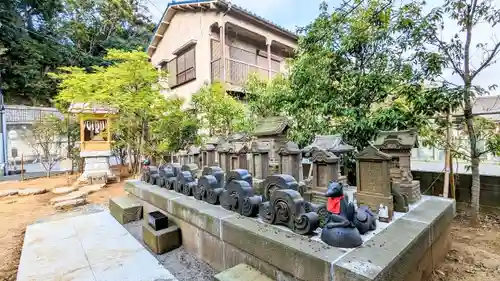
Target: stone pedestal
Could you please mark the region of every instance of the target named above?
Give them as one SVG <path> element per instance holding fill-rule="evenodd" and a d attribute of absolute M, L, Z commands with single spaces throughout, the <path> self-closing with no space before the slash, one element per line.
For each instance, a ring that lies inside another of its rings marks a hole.
<path fill-rule="evenodd" d="M 161 230 L 155 231 L 149 224 L 145 223 L 143 225 L 143 239 L 145 244 L 156 254 L 162 254 L 168 252 L 177 248 L 181 246 L 181 237 L 180 228 L 176 225 L 169 225 L 169 227 Z"/>
<path fill-rule="evenodd" d="M 420 182 L 416 180 L 415 180 L 410 183 L 400 182 L 402 183 L 392 183 L 396 186 L 399 187 L 399 192 L 406 195 L 409 203 L 413 203 L 418 201 L 421 199 Z"/>
<path fill-rule="evenodd" d="M 130 222 L 140 220 L 142 217 L 142 204 L 137 200 L 128 196 L 120 196 L 122 197 L 111 198 L 109 201 L 109 209 L 111 214 L 116 220 L 122 224 L 126 224 Z"/>
<path fill-rule="evenodd" d="M 80 153 L 80 157 L 84 158 L 84 166 L 83 173 L 78 180 L 83 181 L 87 181 L 89 182 L 93 180 L 91 178 L 97 177 L 101 178 L 104 177 L 107 179 L 113 178 L 115 177 L 114 173 L 110 170 L 109 158 L 111 155 L 111 151 L 86 151 Z"/>

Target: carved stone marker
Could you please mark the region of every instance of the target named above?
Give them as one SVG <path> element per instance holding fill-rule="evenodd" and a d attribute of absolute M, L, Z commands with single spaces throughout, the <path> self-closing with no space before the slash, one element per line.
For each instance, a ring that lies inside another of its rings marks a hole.
<path fill-rule="evenodd" d="M 200 147 L 196 146 L 190 146 L 188 149 L 187 153 L 188 155 L 188 163 L 191 164 L 197 164 L 198 166 L 202 166 L 200 154 Z"/>
<path fill-rule="evenodd" d="M 179 159 L 179 163 L 180 161 L 181 165 L 184 165 L 189 164 L 189 157 L 186 150 L 180 150 L 178 153 Z"/>
<path fill-rule="evenodd" d="M 279 169 L 279 174 L 287 174 L 291 175 L 298 181 L 302 180 L 301 171 L 301 151 L 298 146 L 298 145 L 292 142 L 288 142 L 278 150 L 279 159 L 278 163 Z"/>
<path fill-rule="evenodd" d="M 265 179 L 269 174 L 269 155 L 271 148 L 270 143 L 265 142 L 254 141 L 251 146 L 250 153 L 252 154 L 251 161 L 250 173 L 252 174 L 254 178 L 261 179 Z"/>
<path fill-rule="evenodd" d="M 289 126 L 289 120 L 285 117 L 275 116 L 277 117 L 269 117 L 258 120 L 254 131 L 253 135 L 258 141 L 271 143 L 270 144 L 271 149 L 269 157 L 271 162 L 277 161 L 277 152 L 279 148 L 285 145 L 286 141 L 286 137 Z"/>
<path fill-rule="evenodd" d="M 417 131 L 414 128 L 409 130 L 399 131 L 383 131 L 379 133 L 374 143 L 375 147 L 392 157 L 390 169 L 391 178 L 394 184 L 394 189 L 407 196 L 409 203 L 421 200 L 420 181 L 413 180 L 411 170 L 411 152 L 412 148 L 418 147 Z"/>
<path fill-rule="evenodd" d="M 354 151 L 354 147 L 344 142 L 343 137 L 339 134 L 335 135 L 316 135 L 314 140 L 311 144 L 307 146 L 302 149 L 303 156 L 307 158 L 311 158 L 314 152 L 317 151 L 324 150 L 332 153 L 336 156 L 340 158 L 339 164 L 338 166 L 339 170 L 339 174 L 338 181 L 344 184 L 347 184 L 347 178 L 345 174 L 348 171 L 344 171 L 344 176 L 341 174 L 342 162 L 343 157 L 346 153 Z M 309 175 L 312 176 L 313 169 L 311 169 Z"/>
<path fill-rule="evenodd" d="M 214 166 L 216 163 L 216 147 L 214 144 L 210 144 L 206 143 L 208 144 L 203 145 L 200 150 L 201 151 L 202 165 L 203 167 L 208 166 Z"/>
<path fill-rule="evenodd" d="M 311 202 L 324 203 L 326 204 L 327 199 L 325 196 L 329 183 L 332 181 L 339 182 L 339 171 L 338 173 L 339 158 L 332 153 L 325 150 L 315 150 L 312 154 L 312 170 L 313 168 L 312 188 L 305 193 L 304 197 Z"/>
<path fill-rule="evenodd" d="M 380 151 L 371 144 L 362 151 L 356 155 L 357 163 L 357 191 L 355 195 L 357 200 L 358 206 L 365 205 L 369 207 L 373 212 L 378 213 L 380 205 L 387 207 L 389 220 L 391 220 L 393 216 L 393 197 L 391 194 L 391 184 L 389 166 L 392 158 L 391 156 Z"/>

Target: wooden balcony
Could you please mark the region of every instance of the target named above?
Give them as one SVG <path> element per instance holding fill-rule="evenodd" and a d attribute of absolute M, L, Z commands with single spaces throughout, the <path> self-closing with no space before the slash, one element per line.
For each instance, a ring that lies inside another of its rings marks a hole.
<path fill-rule="evenodd" d="M 271 72 L 271 78 L 275 76 L 278 72 L 278 71 L 266 68 L 253 64 L 248 63 L 238 60 L 230 58 L 226 58 L 225 62 L 226 64 L 226 76 L 224 81 L 223 75 L 222 58 L 211 61 L 211 78 L 212 82 L 217 81 L 222 81 L 227 83 L 231 86 L 232 90 L 241 90 L 251 75 L 257 74 L 260 78 L 265 79 L 269 79 L 269 72 Z"/>

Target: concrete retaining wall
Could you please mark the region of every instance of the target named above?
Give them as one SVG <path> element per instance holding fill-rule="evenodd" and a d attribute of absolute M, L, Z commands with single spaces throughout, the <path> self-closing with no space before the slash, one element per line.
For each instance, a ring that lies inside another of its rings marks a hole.
<path fill-rule="evenodd" d="M 127 181 L 126 190 L 143 201 L 145 213 L 159 209 L 168 215 L 181 229 L 183 246 L 220 272 L 244 262 L 276 280 L 283 281 L 301 280 L 305 281 L 398 280 L 421 281 L 428 277 L 432 271 L 443 259 L 448 246 L 447 239 L 450 224 L 455 212 L 455 201 L 427 196 L 426 201 L 401 218 L 397 220 L 359 248 L 350 250 L 337 249 L 320 242 L 279 227 L 263 223 L 257 219 L 248 218 L 187 196 L 138 181 Z"/>

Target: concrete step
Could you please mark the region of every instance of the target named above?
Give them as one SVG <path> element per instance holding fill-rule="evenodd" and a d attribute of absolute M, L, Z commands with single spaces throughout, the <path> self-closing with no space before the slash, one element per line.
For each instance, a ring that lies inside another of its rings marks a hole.
<path fill-rule="evenodd" d="M 245 264 L 239 264 L 233 267 L 218 274 L 214 276 L 214 281 L 258 281 L 274 281 L 274 280 L 265 275 L 261 272 L 250 266 Z"/>

